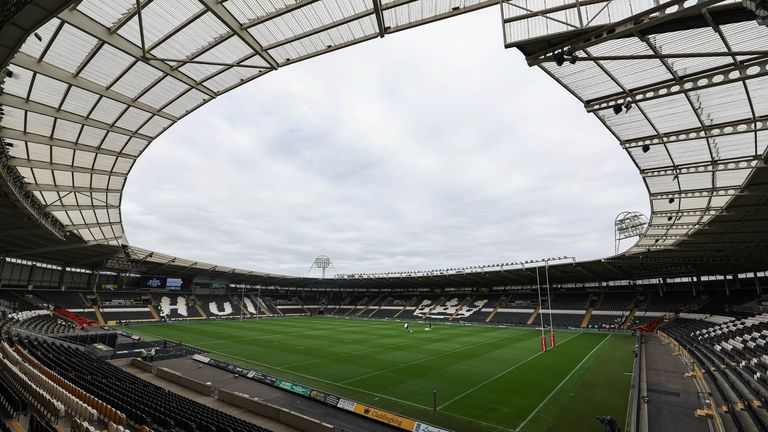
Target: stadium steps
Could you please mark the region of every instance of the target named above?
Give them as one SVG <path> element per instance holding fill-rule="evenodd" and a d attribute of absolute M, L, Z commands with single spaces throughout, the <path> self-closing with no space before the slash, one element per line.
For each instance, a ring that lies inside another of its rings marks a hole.
<path fill-rule="evenodd" d="M 422 321 L 426 321 L 436 308 L 444 305 L 448 298 L 445 296 L 441 296 L 433 305 L 427 312 L 422 319 Z"/>
<path fill-rule="evenodd" d="M 153 304 L 149 304 L 148 307 L 149 311 L 154 318 L 154 319 L 159 321 L 160 319 L 160 318 Z"/>
<path fill-rule="evenodd" d="M 98 320 L 101 325 L 105 325 L 107 323 L 106 322 L 100 309 L 100 307 L 95 305 L 96 306 L 93 306 L 94 311 Z"/>
<path fill-rule="evenodd" d="M 203 319 L 207 319 L 208 317 L 200 305 L 200 304 L 197 298 L 193 296 L 194 298 L 194 306 L 195 308 Z M 188 302 L 191 303 L 191 299 L 187 298 Z"/>
<path fill-rule="evenodd" d="M 90 303 L 82 292 L 78 292 L 79 296 L 81 299 L 83 303 L 83 305 L 90 307 L 91 305 Z"/>
<path fill-rule="evenodd" d="M 259 308 L 260 315 L 270 315 L 277 314 L 270 310 L 270 309 L 261 297 L 256 297 L 251 294 L 247 294 L 251 299 Z"/>
<path fill-rule="evenodd" d="M 490 322 L 501 307 L 503 305 L 508 301 L 508 296 L 504 295 L 499 300 L 495 306 L 493 310 L 486 319 L 485 322 Z"/>
<path fill-rule="evenodd" d="M 372 316 L 382 309 L 380 308 L 389 302 L 392 300 L 392 297 L 390 296 L 379 304 L 368 316 L 369 317 L 374 317 Z"/>
<path fill-rule="evenodd" d="M 245 306 L 241 301 L 240 303 L 240 297 L 236 298 L 229 294 L 230 304 L 235 305 L 237 305 L 240 309 L 241 313 L 246 317 L 251 317 L 251 315 Z M 235 312 L 233 308 L 233 313 Z"/>
<path fill-rule="evenodd" d="M 26 430 L 23 425 L 18 421 L 20 420 L 12 419 L 8 419 L 10 420 L 6 420 L 6 422 L 11 432 L 27 432 L 27 428 Z"/>
<path fill-rule="evenodd" d="M 627 325 L 632 322 L 638 310 L 638 308 L 637 307 L 633 307 L 625 318 L 621 325 L 622 328 L 626 328 Z"/>
<path fill-rule="evenodd" d="M 448 321 L 452 321 L 466 306 L 468 304 L 473 300 L 474 296 L 467 296 L 451 316 Z"/>
<path fill-rule="evenodd" d="M 357 317 L 357 316 L 361 316 L 370 306 L 371 305 L 375 304 L 375 302 L 379 300 L 381 296 L 377 297 L 375 297 L 371 302 L 369 298 L 367 298 L 363 299 L 353 311 L 353 315 Z"/>
<path fill-rule="evenodd" d="M 382 294 L 377 297 L 369 304 L 365 307 L 358 313 L 357 312 L 356 316 L 360 316 L 364 314 L 368 309 L 375 309 L 374 312 L 379 309 L 375 305 L 383 300 L 384 294 Z M 369 316 L 371 315 L 366 315 Z"/>
<path fill-rule="evenodd" d="M 407 307 L 415 305 L 418 301 L 418 296 L 415 296 L 411 298 L 411 299 L 398 313 L 393 316 L 393 318 L 397 318 L 405 311 Z"/>
<path fill-rule="evenodd" d="M 285 315 L 274 303 L 271 298 L 266 298 L 267 304 L 269 306 L 274 310 L 276 311 L 278 315 L 283 316 Z"/>
<path fill-rule="evenodd" d="M 350 309 L 348 309 L 344 316 L 348 316 L 351 314 L 368 301 L 368 297 L 366 296 L 356 304 Z"/>
<path fill-rule="evenodd" d="M 586 311 L 584 316 L 580 325 L 581 329 L 587 327 L 593 311 L 594 307 L 590 306 Z M 598 305 L 599 303 L 601 301 L 598 301 Z M 602 300 L 602 295 L 601 298 Z"/>
<path fill-rule="evenodd" d="M 540 305 L 537 305 L 537 306 L 534 310 L 526 323 L 527 325 L 531 325 L 535 320 L 539 313 L 541 308 Z"/>
<path fill-rule="evenodd" d="M 309 311 L 305 308 L 304 303 L 302 300 L 297 297 L 294 297 L 295 302 L 296 302 L 301 309 L 306 313 L 311 315 Z"/>
<path fill-rule="evenodd" d="M 350 298 L 349 297 L 345 297 L 340 304 L 337 305 L 336 308 L 332 311 L 330 315 L 336 315 L 336 314 L 342 306 L 344 306 L 348 304 L 350 300 Z"/>

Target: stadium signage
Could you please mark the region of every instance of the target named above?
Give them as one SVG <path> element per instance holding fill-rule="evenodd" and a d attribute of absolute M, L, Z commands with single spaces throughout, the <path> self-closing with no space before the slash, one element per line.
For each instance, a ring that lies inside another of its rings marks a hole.
<path fill-rule="evenodd" d="M 413 431 L 415 427 L 416 422 L 413 420 L 399 416 L 395 414 L 372 407 L 358 403 L 357 403 L 353 411 L 359 414 L 401 429 L 408 431 Z"/>
<path fill-rule="evenodd" d="M 281 380 L 277 379 L 275 385 L 275 386 L 291 392 L 300 394 L 304 396 L 309 396 L 312 390 L 310 388 L 297 384 L 286 381 Z"/>
<path fill-rule="evenodd" d="M 223 370 L 232 372 L 240 376 L 310 398 L 335 407 L 390 425 L 409 432 L 450 432 L 450 431 L 420 422 L 383 410 L 363 404 L 322 391 L 273 377 L 258 371 L 247 369 L 198 354 L 192 355 L 192 359 Z"/>

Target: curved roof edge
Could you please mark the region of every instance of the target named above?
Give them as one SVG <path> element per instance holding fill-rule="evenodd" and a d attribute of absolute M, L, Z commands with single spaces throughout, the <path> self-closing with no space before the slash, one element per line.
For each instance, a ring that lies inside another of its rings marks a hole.
<path fill-rule="evenodd" d="M 140 250 L 126 245 L 119 208 L 125 180 L 137 158 L 159 133 L 210 99 L 280 67 L 387 34 L 492 5 L 499 2 L 461 0 L 453 7 L 415 0 L 355 1 L 352 10 L 343 8 L 334 0 L 305 0 L 274 10 L 262 10 L 257 0 L 164 0 L 124 3 L 124 10 L 109 8 L 99 1 L 55 2 L 57 16 L 49 21 L 54 1 L 15 0 L 20 12 L 12 16 L 28 23 L 0 28 L 17 36 L 38 29 L 21 47 L 15 41 L 5 53 L 16 53 L 9 66 L 13 74 L 0 98 L 5 110 L 0 136 L 11 145 L 12 164 L 28 181 L 27 188 L 78 238 L 35 248 L 8 248 L 0 253 L 49 260 L 71 261 L 75 249 L 98 250 L 90 262 Z M 716 0 L 656 2 L 652 0 L 565 2 L 559 6 L 531 11 L 522 0 L 505 0 L 501 5 L 505 47 L 520 49 L 528 60 L 560 83 L 604 123 L 637 166 L 649 191 L 652 211 L 650 229 L 626 255 L 574 265 L 629 268 L 613 271 L 613 277 L 624 277 L 645 267 L 660 274 L 678 262 L 697 274 L 766 269 L 768 178 L 765 167 L 768 153 L 768 31 L 755 23 L 753 14 L 735 1 Z M 242 276 L 286 282 L 300 279 L 243 270 Z M 315 20 L 307 19 L 322 7 L 327 11 Z M 217 272 L 220 266 L 211 266 L 203 271 Z"/>

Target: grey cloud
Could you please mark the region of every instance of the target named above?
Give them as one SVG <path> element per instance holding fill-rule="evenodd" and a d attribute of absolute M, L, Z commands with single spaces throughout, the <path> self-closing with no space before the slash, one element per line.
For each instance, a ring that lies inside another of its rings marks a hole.
<path fill-rule="evenodd" d="M 613 254 L 613 217 L 624 209 L 648 211 L 647 194 L 636 169 L 612 135 L 569 94 L 540 70 L 528 68 L 519 52 L 503 49 L 497 9 L 489 9 L 362 44 L 270 73 L 202 107 L 161 136 L 140 159 L 129 178 L 122 210 L 128 236 L 133 244 L 187 258 L 255 270 L 304 275 L 315 255 L 328 254 L 342 272 L 354 272 L 440 268 L 569 254 L 584 260 Z"/>

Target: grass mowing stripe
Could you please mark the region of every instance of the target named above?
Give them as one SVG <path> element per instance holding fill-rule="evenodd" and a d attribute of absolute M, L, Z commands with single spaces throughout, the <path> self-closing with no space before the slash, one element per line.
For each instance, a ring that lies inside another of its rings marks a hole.
<path fill-rule="evenodd" d="M 553 350 L 552 355 L 540 355 L 537 332 L 529 329 L 501 329 L 497 327 L 436 325 L 436 332 L 421 332 L 414 323 L 414 335 L 403 334 L 401 322 L 352 319 L 320 319 L 307 317 L 263 320 L 199 322 L 187 324 L 132 326 L 139 333 L 148 329 L 147 337 L 180 340 L 209 351 L 211 357 L 253 368 L 383 409 L 452 430 L 466 432 L 557 432 L 578 424 L 578 430 L 589 430 L 595 414 L 611 414 L 624 421 L 629 380 L 623 373 L 629 371 L 624 350 L 632 341 L 616 335 L 605 342 L 606 336 L 567 332 L 561 343 L 563 350 Z M 435 389 L 442 396 L 438 411 L 433 413 L 431 399 Z M 603 382 L 600 377 L 605 368 L 615 371 L 617 379 Z"/>
<path fill-rule="evenodd" d="M 216 341 L 200 343 L 196 344 L 201 347 L 207 346 L 215 344 L 225 343 L 240 342 L 253 340 L 264 339 L 275 337 L 281 337 L 304 334 L 320 333 L 328 331 L 328 329 L 321 329 L 317 330 L 303 331 L 266 335 L 242 338 L 228 339 Z"/>
<path fill-rule="evenodd" d="M 362 350 L 341 354 L 326 357 L 316 358 L 304 361 L 283 365 L 284 368 L 288 368 L 292 367 L 311 363 L 319 361 L 323 361 L 327 360 L 334 359 L 351 356 L 373 351 L 390 349 L 391 348 L 404 346 L 418 342 L 423 343 L 424 341 L 420 339 L 416 339 L 405 342 L 396 343 Z"/>
<path fill-rule="evenodd" d="M 318 329 L 307 331 L 301 331 L 281 333 L 275 334 L 256 336 L 240 338 L 228 339 L 221 340 L 209 342 L 198 343 L 197 346 L 201 347 L 210 345 L 214 344 L 225 343 L 239 342 L 251 340 L 265 339 L 275 337 L 282 337 L 302 334 L 321 333 L 329 330 L 327 328 Z"/>
<path fill-rule="evenodd" d="M 339 383 L 308 375 L 288 370 L 275 366 L 235 356 L 224 353 L 213 351 L 208 351 L 226 357 L 242 361 L 249 363 L 263 366 L 295 375 L 322 382 L 333 385 L 342 387 L 380 397 L 421 408 L 432 409 L 431 407 L 426 406 L 391 397 L 355 387 L 346 385 Z"/>
<path fill-rule="evenodd" d="M 284 372 L 300 376 L 333 385 L 345 388 L 367 394 L 387 399 L 396 402 L 405 404 L 422 409 L 432 410 L 432 407 L 419 404 L 396 398 L 367 390 L 335 382 L 312 376 L 286 370 L 281 368 L 239 357 L 213 351 L 208 351 L 229 358 L 249 363 L 260 365 L 278 370 L 283 370 Z M 513 429 L 495 424 L 484 422 L 480 420 L 448 412 L 441 412 L 442 415 L 461 419 L 507 431 L 514 432 L 516 431 Z"/>
<path fill-rule="evenodd" d="M 341 381 L 340 383 L 345 383 L 354 381 L 376 375 L 396 369 L 440 357 L 486 344 L 526 334 L 529 332 L 519 332 L 512 335 L 494 339 L 452 350 L 406 363 L 387 368 L 367 374 L 351 379 Z"/>
<path fill-rule="evenodd" d="M 495 380 L 509 372 L 524 364 L 540 355 L 545 353 L 545 351 L 541 351 L 514 365 L 508 369 L 494 376 L 471 388 L 463 393 L 443 404 L 438 407 L 438 410 L 458 400 L 474 391 L 488 383 Z M 561 345 L 584 333 L 578 333 L 570 337 L 559 343 Z"/>
<path fill-rule="evenodd" d="M 557 392 L 568 380 L 589 358 L 595 352 L 612 336 L 610 334 L 605 338 L 588 354 L 584 358 L 559 384 L 537 407 L 515 430 L 516 432 L 521 430 L 538 412 Z"/>

